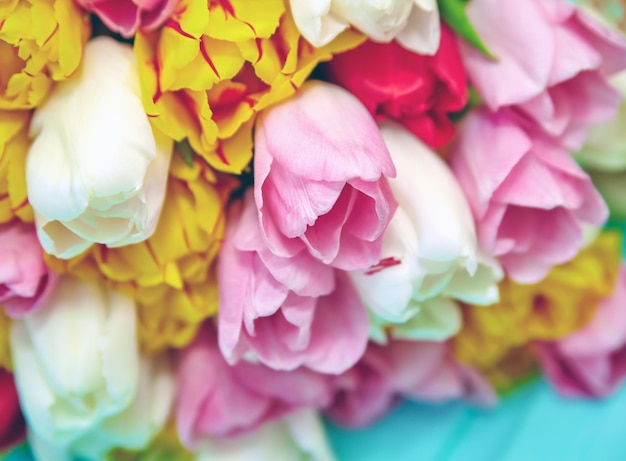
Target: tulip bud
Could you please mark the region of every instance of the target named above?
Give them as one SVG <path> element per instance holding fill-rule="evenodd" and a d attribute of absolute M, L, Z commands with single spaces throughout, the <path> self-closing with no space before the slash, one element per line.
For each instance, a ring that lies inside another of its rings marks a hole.
<path fill-rule="evenodd" d="M 366 270 L 352 272 L 351 277 L 371 314 L 373 325 L 371 332 L 376 339 L 384 340 L 384 333 L 378 328 L 392 323 L 392 336 L 416 339 L 443 340 L 459 331 L 461 320 L 457 305 L 448 298 L 454 298 L 474 304 L 490 304 L 498 300 L 497 283 L 503 273 L 495 261 L 491 261 L 479 250 L 474 224 L 469 206 L 452 173 L 439 157 L 414 136 L 399 126 L 389 122 L 382 125 L 381 131 L 397 170 L 397 178 L 388 180 L 399 207 L 383 237 L 383 247 L 380 263 Z"/>
<path fill-rule="evenodd" d="M 368 0 L 290 0 L 290 6 L 297 26 L 304 37 L 312 44 L 318 48 L 330 42 L 345 29 L 352 25 L 370 37 L 373 41 L 386 42 L 396 39 L 407 49 L 423 54 L 434 54 L 439 46 L 440 34 L 440 27 L 438 7 L 436 0 L 393 0 L 384 2 Z"/>
<path fill-rule="evenodd" d="M 34 209 L 38 235 L 44 249 L 58 257 L 69 258 L 80 253 L 96 242 L 115 247 L 143 241 L 153 234 L 159 218 L 165 194 L 168 168 L 173 141 L 164 139 L 153 130 L 142 106 L 136 59 L 130 47 L 104 36 L 90 41 L 86 48 L 82 67 L 74 77 L 58 84 L 46 102 L 35 111 L 31 126 L 31 136 L 35 138 L 27 158 L 26 177 L 29 201 Z"/>
<path fill-rule="evenodd" d="M 136 341 L 136 322 L 134 306 L 131 299 L 107 290 L 101 285 L 89 284 L 70 277 L 60 277 L 56 288 L 39 310 L 13 323 L 11 331 L 11 345 L 17 386 L 31 430 L 43 439 L 65 444 L 74 440 L 87 428 L 92 427 L 111 415 L 119 413 L 129 405 L 137 388 L 139 357 Z"/>

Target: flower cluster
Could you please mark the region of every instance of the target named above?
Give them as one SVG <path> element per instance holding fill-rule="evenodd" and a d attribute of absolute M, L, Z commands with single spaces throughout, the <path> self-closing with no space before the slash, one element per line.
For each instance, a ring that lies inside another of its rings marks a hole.
<path fill-rule="evenodd" d="M 623 178 L 626 171 L 625 105 L 626 43 L 616 18 L 602 18 L 603 11 L 561 0 L 395 0 L 384 2 L 333 0 L 10 0 L 0 4 L 0 404 L 0 452 L 27 440 L 36 459 L 225 459 L 334 459 L 319 418 L 321 413 L 345 427 L 372 424 L 402 398 L 435 402 L 459 399 L 487 407 L 541 373 L 562 395 L 600 398 L 614 391 L 626 378 L 626 266 L 621 264 L 621 234 L 603 228 L 608 218 L 626 219 Z"/>

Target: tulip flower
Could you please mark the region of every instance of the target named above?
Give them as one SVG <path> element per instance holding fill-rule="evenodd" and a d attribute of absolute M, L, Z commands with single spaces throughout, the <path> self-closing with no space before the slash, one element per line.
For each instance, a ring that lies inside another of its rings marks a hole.
<path fill-rule="evenodd" d="M 0 109 L 30 109 L 39 106 L 45 99 L 56 82 L 64 80 L 75 73 L 79 67 L 83 55 L 84 47 L 91 35 L 91 25 L 88 15 L 72 0 L 44 0 L 34 3 L 28 0 L 17 0 L 2 4 L 0 11 L 0 53 L 2 64 L 2 76 L 0 80 Z"/>
<path fill-rule="evenodd" d="M 338 55 L 324 65 L 324 72 L 330 82 L 340 85 L 356 96 L 367 108 L 377 121 L 388 119 L 396 121 L 412 132 L 428 145 L 434 148 L 444 147 L 452 138 L 455 131 L 455 126 L 448 115 L 460 111 L 466 106 L 468 97 L 466 72 L 458 48 L 454 33 L 444 25 L 441 30 L 441 45 L 433 57 L 417 54 L 402 47 L 396 42 L 384 44 L 367 41 L 361 45 Z"/>
<path fill-rule="evenodd" d="M 470 81 L 479 93 L 487 107 L 493 111 L 507 107 L 539 126 L 547 134 L 558 139 L 567 150 L 576 150 L 581 147 L 589 125 L 607 122 L 616 114 L 620 98 L 618 92 L 610 86 L 607 77 L 626 68 L 626 40 L 619 32 L 608 29 L 568 2 L 536 0 L 521 1 L 513 0 L 472 0 L 466 7 L 468 18 L 487 47 L 497 59 L 491 59 L 463 40 L 458 40 Z M 528 33 L 528 24 L 532 24 L 532 33 Z"/>
<path fill-rule="evenodd" d="M 10 317 L 21 317 L 38 307 L 49 295 L 55 283 L 57 277 L 55 273 L 48 268 L 43 259 L 43 252 L 37 238 L 34 226 L 13 220 L 10 224 L 0 225 L 0 305 Z"/>
<path fill-rule="evenodd" d="M 492 406 L 497 400 L 494 390 L 479 373 L 467 366 L 460 364 L 452 357 L 447 343 L 422 341 L 391 341 L 383 346 L 371 343 L 359 364 L 333 380 L 336 394 L 332 403 L 325 411 L 331 418 L 343 426 L 354 427 L 364 426 L 373 423 L 402 398 L 435 403 L 461 399 L 471 401 L 484 406 Z"/>
<path fill-rule="evenodd" d="M 33 432 L 43 439 L 61 445 L 67 445 L 82 434 L 85 428 L 94 427 L 107 417 L 121 412 L 129 405 L 137 389 L 139 357 L 136 341 L 136 322 L 134 305 L 131 299 L 105 289 L 102 285 L 90 284 L 71 277 L 60 277 L 55 289 L 41 308 L 13 324 L 11 331 L 11 344 L 16 382 L 25 414 Z"/>
<path fill-rule="evenodd" d="M 236 363 L 244 357 L 254 356 L 261 362 L 274 369 L 288 370 L 303 366 L 325 373 L 341 373 L 354 364 L 364 353 L 368 338 L 368 321 L 367 312 L 347 276 L 317 260 L 304 249 L 291 258 L 282 258 L 272 254 L 262 239 L 254 199 L 250 189 L 242 202 L 235 202 L 231 208 L 227 233 L 219 258 L 218 275 L 220 306 L 218 316 L 218 328 L 220 349 L 229 363 Z"/>
<path fill-rule="evenodd" d="M 254 166 L 254 191 L 263 237 L 272 252 L 278 256 L 289 258 L 306 248 L 315 257 L 323 262 L 339 269 L 352 270 L 364 269 L 379 261 L 382 244 L 382 235 L 397 206 L 386 179 L 395 176 L 395 169 L 377 126 L 365 107 L 351 94 L 336 86 L 320 82 L 308 82 L 295 97 L 266 111 L 261 115 L 256 128 Z"/>
<path fill-rule="evenodd" d="M 496 261 L 490 261 L 479 248 L 470 208 L 456 179 L 445 163 L 418 139 L 398 125 L 388 122 L 381 125 L 381 131 L 397 169 L 397 178 L 389 180 L 391 188 L 400 205 L 384 235 L 381 259 L 378 264 L 365 270 L 352 272 L 351 277 L 358 291 L 372 315 L 374 337 L 380 340 L 386 338 L 382 327 L 387 327 L 392 336 L 428 340 L 443 340 L 455 334 L 460 328 L 461 320 L 457 305 L 447 297 L 474 304 L 491 304 L 498 300 L 497 282 L 502 278 L 502 272 Z"/>
<path fill-rule="evenodd" d="M 332 396 L 329 377 L 304 368 L 299 368 L 288 372 L 273 370 L 261 364 L 243 361 L 233 366 L 227 364 L 218 347 L 216 333 L 212 325 L 207 324 L 190 345 L 183 349 L 177 358 L 177 385 L 176 418 L 179 435 L 184 446 L 193 452 L 205 437 L 230 437 L 249 432 L 269 421 L 277 420 L 302 408 L 320 408 L 328 405 Z"/>
<path fill-rule="evenodd" d="M 127 450 L 141 450 L 146 448 L 153 438 L 165 424 L 170 412 L 174 394 L 174 378 L 169 365 L 165 359 L 150 359 L 142 356 L 139 366 L 139 377 L 137 393 L 128 407 L 123 411 L 104 420 L 101 425 L 85 432 L 69 446 L 51 443 L 39 437 L 33 431 L 28 435 L 29 442 L 36 459 L 44 461 L 51 460 L 80 459 L 95 460 L 104 459 L 104 455 L 114 448 L 123 448 Z"/>
<path fill-rule="evenodd" d="M 606 205 L 586 174 L 578 166 L 562 146 L 543 133 L 535 124 L 523 121 L 509 111 L 490 113 L 483 108 L 472 112 L 459 127 L 458 137 L 450 157 L 451 166 L 470 204 L 475 219 L 482 248 L 499 258 L 508 275 L 518 283 L 535 283 L 542 279 L 553 266 L 570 261 L 585 244 L 583 225 L 600 227 L 608 217 Z"/>
<path fill-rule="evenodd" d="M 35 138 L 27 158 L 26 179 L 29 200 L 34 210 L 39 239 L 44 249 L 55 256 L 69 258 L 82 252 L 96 242 L 112 247 L 126 245 L 147 239 L 155 231 L 164 198 L 172 143 L 154 132 L 142 106 L 135 56 L 129 46 L 104 36 L 88 42 L 81 70 L 73 77 L 58 85 L 44 104 L 35 111 L 31 126 L 31 135 Z"/>
<path fill-rule="evenodd" d="M 539 359 L 546 377 L 561 395 L 573 397 L 601 397 L 611 394 L 626 378 L 626 312 L 624 308 L 626 301 L 626 266 L 622 265 L 614 291 L 611 295 L 601 301 L 591 322 L 580 329 L 563 338 L 553 342 L 538 342 Z"/>
<path fill-rule="evenodd" d="M 196 451 L 195 461 L 259 461 L 292 460 L 306 459 L 312 461 L 332 461 L 334 457 L 324 431 L 321 420 L 315 410 L 301 410 L 276 421 L 267 423 L 249 433 L 230 438 L 204 438 Z"/>
<path fill-rule="evenodd" d="M 395 39 L 408 49 L 421 54 L 434 54 L 439 46 L 440 32 L 439 14 L 436 0 L 392 0 L 383 2 L 368 0 L 290 0 L 291 9 L 295 22 L 303 36 L 316 47 L 324 46 L 351 25 L 363 32 L 371 39 L 378 42 L 389 42 Z"/>

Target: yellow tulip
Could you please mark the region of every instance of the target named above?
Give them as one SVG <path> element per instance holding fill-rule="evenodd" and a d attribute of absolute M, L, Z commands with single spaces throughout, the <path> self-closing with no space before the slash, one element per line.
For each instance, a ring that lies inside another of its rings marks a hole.
<path fill-rule="evenodd" d="M 88 15 L 77 6 L 73 0 L 15 0 L 10 2 L 4 2 L 0 9 L 0 109 L 26 109 L 36 107 L 46 96 L 54 81 L 64 80 L 73 74 L 79 66 L 84 46 L 90 35 L 91 30 Z"/>
<path fill-rule="evenodd" d="M 364 40 L 364 36 L 352 31 L 347 31 L 325 47 L 317 49 L 305 42 L 294 23 L 284 0 L 236 0 L 216 2 L 210 1 L 207 10 L 206 3 L 198 0 L 182 0 L 173 16 L 160 31 L 149 33 L 139 32 L 135 40 L 135 50 L 140 67 L 143 104 L 155 127 L 178 142 L 187 139 L 192 148 L 217 170 L 238 174 L 246 168 L 252 157 L 252 128 L 258 112 L 291 96 L 310 74 L 314 67 L 321 61 L 330 59 L 332 54 L 352 48 Z"/>
<path fill-rule="evenodd" d="M 8 111 L 0 110 L 0 223 L 5 223 L 11 220 L 16 216 L 25 222 L 32 222 L 34 218 L 32 209 L 28 203 L 25 176 L 26 156 L 30 142 L 28 138 L 28 128 L 31 114 L 27 111 Z"/>
<path fill-rule="evenodd" d="M 10 335 L 11 319 L 5 314 L 3 309 L 0 308 L 0 368 L 3 368 L 7 370 L 12 371 L 12 364 L 10 346 Z"/>
<path fill-rule="evenodd" d="M 230 193 L 237 184 L 231 177 L 219 176 L 198 159 L 189 168 L 179 155 L 175 155 L 172 162 L 167 194 L 158 226 L 153 236 L 144 242 L 118 248 L 108 248 L 99 244 L 88 252 L 68 261 L 62 261 L 48 256 L 48 262 L 55 270 L 89 279 L 104 277 L 112 288 L 134 298 L 138 306 L 138 334 L 143 351 L 150 353 L 158 352 L 169 346 L 182 347 L 192 340 L 200 323 L 217 312 L 217 289 L 213 265 L 222 240 L 225 224 L 224 208 Z"/>
<path fill-rule="evenodd" d="M 495 377 L 491 384 L 505 386 L 513 382 L 512 375 L 521 378 L 520 370 L 533 371 L 532 360 L 526 360 L 535 354 L 526 350 L 535 341 L 557 340 L 586 325 L 591 319 L 600 300 L 610 295 L 613 290 L 620 264 L 621 246 L 619 233 L 604 232 L 589 246 L 581 251 L 578 256 L 568 263 L 555 267 L 543 281 L 533 285 L 519 285 L 506 278 L 500 285 L 500 302 L 487 307 L 463 306 L 463 326 L 459 334 L 452 341 L 454 354 L 459 361 L 475 367 L 489 377 Z"/>

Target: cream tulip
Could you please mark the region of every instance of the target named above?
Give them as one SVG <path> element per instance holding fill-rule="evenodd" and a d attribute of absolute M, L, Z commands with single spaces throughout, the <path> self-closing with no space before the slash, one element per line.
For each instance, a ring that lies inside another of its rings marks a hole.
<path fill-rule="evenodd" d="M 399 207 L 383 237 L 383 248 L 380 264 L 363 271 L 356 271 L 349 274 L 369 311 L 372 321 L 371 338 L 384 342 L 386 329 L 394 337 L 420 340 L 444 340 L 457 332 L 461 324 L 460 313 L 454 299 L 474 304 L 488 305 L 498 300 L 497 282 L 503 277 L 502 270 L 495 260 L 482 252 L 478 246 L 474 224 L 469 206 L 453 175 L 443 161 L 415 137 L 399 126 L 389 122 L 381 125 L 381 131 L 397 170 L 397 177 L 390 180 L 391 189 L 399 203 Z"/>
<path fill-rule="evenodd" d="M 327 440 L 321 420 L 316 411 L 307 409 L 289 415 L 281 420 L 270 422 L 259 427 L 252 432 L 230 438 L 220 438 L 204 439 L 198 446 L 196 453 L 195 461 L 296 461 L 300 460 L 319 461 L 331 461 L 335 459 Z"/>
<path fill-rule="evenodd" d="M 324 46 L 331 41 L 345 29 L 352 25 L 367 35 L 371 40 L 379 42 L 389 42 L 395 39 L 406 48 L 421 54 L 434 54 L 438 49 L 440 38 L 440 29 L 439 14 L 436 0 L 290 0 L 291 9 L 295 22 L 303 36 L 316 47 Z"/>
<path fill-rule="evenodd" d="M 34 140 L 27 157 L 26 179 L 29 201 L 34 210 L 38 236 L 43 247 L 47 252 L 62 258 L 70 258 L 82 252 L 94 243 L 101 243 L 111 247 L 123 246 L 145 240 L 153 233 L 158 221 L 165 194 L 168 170 L 172 149 L 172 141 L 153 131 L 142 105 L 136 59 L 130 46 L 106 37 L 99 37 L 90 41 L 85 48 L 82 66 L 75 76 L 57 84 L 50 96 L 34 113 L 30 133 Z"/>
<path fill-rule="evenodd" d="M 86 283 L 72 277 L 60 277 L 56 288 L 40 309 L 13 323 L 11 331 L 11 347 L 15 377 L 22 408 L 32 430 L 41 438 L 59 445 L 67 445 L 79 437 L 84 431 L 121 412 L 129 406 L 136 391 L 138 378 L 139 355 L 136 338 L 136 319 L 133 301 L 100 285 Z"/>
<path fill-rule="evenodd" d="M 50 444 L 31 432 L 28 437 L 32 451 L 38 461 L 63 461 L 72 459 L 91 460 L 103 460 L 107 452 L 114 448 L 121 448 L 129 450 L 140 450 L 146 448 L 152 439 L 163 427 L 170 413 L 174 394 L 174 377 L 166 358 L 152 358 L 142 357 L 140 363 L 138 389 L 130 405 L 122 412 L 104 420 L 100 424 L 84 434 L 68 446 Z"/>

